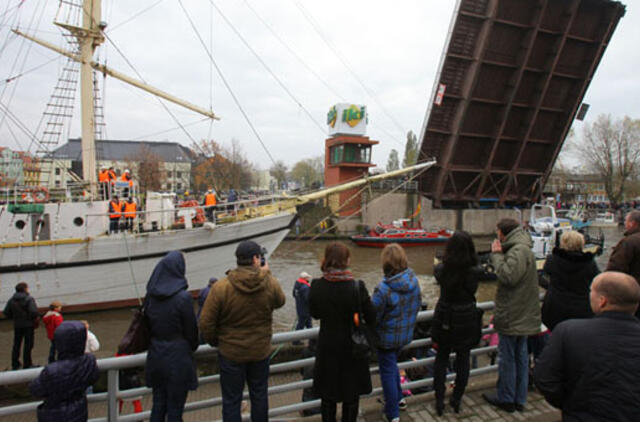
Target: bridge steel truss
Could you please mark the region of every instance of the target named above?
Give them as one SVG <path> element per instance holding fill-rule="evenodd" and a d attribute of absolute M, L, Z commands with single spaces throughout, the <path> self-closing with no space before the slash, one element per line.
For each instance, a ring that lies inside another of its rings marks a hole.
<path fill-rule="evenodd" d="M 620 2 L 608 0 L 459 0 L 447 43 L 421 133 L 421 158 L 434 157 L 439 162 L 420 178 L 420 192 L 433 199 L 435 207 L 477 205 L 484 200 L 495 202 L 499 206 L 523 204 L 536 201 L 539 197 L 599 63 L 619 21 L 625 13 L 625 6 Z"/>

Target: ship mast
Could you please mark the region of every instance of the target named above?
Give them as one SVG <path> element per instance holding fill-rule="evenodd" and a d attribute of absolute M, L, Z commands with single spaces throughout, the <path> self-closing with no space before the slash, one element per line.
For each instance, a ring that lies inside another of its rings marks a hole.
<path fill-rule="evenodd" d="M 98 26 L 101 21 L 101 0 L 83 0 L 83 26 L 74 30 L 68 28 L 78 39 L 80 46 L 81 68 L 81 117 L 82 139 L 82 157 L 83 179 L 89 183 L 92 198 L 96 196 L 97 181 L 95 133 L 94 97 L 93 74 L 91 63 L 95 49 L 104 41 L 102 30 Z"/>
<path fill-rule="evenodd" d="M 93 69 L 109 75 L 124 82 L 203 115 L 212 119 L 220 119 L 211 111 L 197 106 L 98 63 L 92 60 L 96 48 L 104 42 L 104 36 L 102 32 L 105 26 L 101 21 L 101 0 L 83 0 L 83 16 L 82 27 L 56 22 L 55 24 L 67 30 L 78 39 L 80 50 L 80 55 L 62 49 L 52 44 L 14 29 L 13 32 L 38 44 L 81 63 L 81 117 L 83 178 L 89 185 L 92 199 L 96 197 L 97 187 L 94 99 Z"/>

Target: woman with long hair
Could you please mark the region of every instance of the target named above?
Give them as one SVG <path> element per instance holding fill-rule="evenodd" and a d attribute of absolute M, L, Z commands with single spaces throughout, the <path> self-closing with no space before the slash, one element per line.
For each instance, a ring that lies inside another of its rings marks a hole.
<path fill-rule="evenodd" d="M 151 337 L 146 364 L 146 385 L 152 388 L 153 400 L 150 421 L 182 421 L 182 415 L 188 391 L 197 389 L 197 379 L 196 366 L 193 353 L 199 345 L 198 328 L 193 306 L 193 298 L 187 291 L 188 286 L 185 276 L 186 267 L 183 254 L 178 251 L 171 251 L 156 266 L 147 285 L 145 303 L 145 314 L 148 319 Z"/>
<path fill-rule="evenodd" d="M 454 390 L 449 403 L 456 414 L 460 411 L 461 400 L 468 381 L 470 365 L 470 349 L 478 344 L 481 336 L 481 323 L 476 307 L 475 295 L 479 281 L 483 279 L 483 272 L 479 266 L 475 248 L 471 236 L 466 232 L 457 230 L 447 242 L 443 259 L 434 269 L 434 275 L 440 287 L 440 297 L 435 309 L 432 339 L 438 347 L 434 370 L 434 388 L 436 396 L 436 410 L 438 415 L 442 415 L 444 411 L 446 369 L 451 351 L 456 352 L 455 365 L 456 378 Z"/>
<path fill-rule="evenodd" d="M 393 243 L 386 246 L 381 253 L 381 260 L 384 277 L 375 289 L 372 298 L 377 320 L 376 327 L 378 335 L 380 339 L 377 350 L 380 376 L 384 397 L 384 415 L 388 421 L 399 421 L 399 406 L 406 407 L 403 398 L 399 370 L 397 365 L 398 357 L 401 348 L 412 341 L 416 320 L 421 304 L 421 292 L 416 275 L 408 266 L 408 260 L 404 250 L 398 243 Z"/>
<path fill-rule="evenodd" d="M 350 262 L 350 251 L 344 244 L 337 242 L 326 246 L 321 268 L 323 276 L 312 281 L 309 297 L 310 312 L 313 318 L 320 320 L 320 324 L 314 372 L 314 388 L 321 401 L 322 422 L 336 422 L 336 410 L 338 402 L 342 402 L 342 422 L 356 422 L 360 395 L 370 393 L 372 388 L 368 359 L 353 358 L 352 353 L 351 327 L 354 319 L 354 313 L 361 309 L 367 326 L 372 327 L 375 321 L 375 312 L 372 306 L 368 292 L 363 282 L 355 279 L 349 268 Z"/>

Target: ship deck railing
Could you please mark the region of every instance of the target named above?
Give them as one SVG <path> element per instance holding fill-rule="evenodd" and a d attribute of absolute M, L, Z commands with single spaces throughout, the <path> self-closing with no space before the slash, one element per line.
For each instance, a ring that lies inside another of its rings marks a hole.
<path fill-rule="evenodd" d="M 99 359 L 97 363 L 100 371 L 107 371 L 107 391 L 88 395 L 88 403 L 105 402 L 107 416 L 91 419 L 90 422 L 112 422 L 141 421 L 150 417 L 150 411 L 120 415 L 118 401 L 152 394 L 152 388 L 144 387 L 123 390 L 119 390 L 119 370 L 145 366 L 147 353 L 133 355 Z M 43 368 L 32 368 L 21 370 L 0 372 L 0 386 L 6 386 L 27 383 L 38 377 Z M 275 333 L 272 337 L 272 345 L 280 345 L 297 341 L 313 339 L 318 337 L 319 327 L 295 331 Z M 320 399 L 290 404 L 269 409 L 269 418 L 272 419 L 306 410 L 320 407 Z M 298 371 L 303 368 L 314 365 L 315 358 L 311 357 L 270 365 L 270 376 L 293 371 Z M 304 389 L 312 386 L 313 380 L 310 379 L 269 386 L 268 395 L 274 395 Z M 42 401 L 34 401 L 26 403 L 0 407 L 0 417 L 28 413 L 34 413 Z M 222 405 L 222 396 L 203 400 L 187 402 L 183 411 L 189 412 Z M 406 369 L 434 364 L 435 356 L 421 359 L 398 362 L 399 369 Z M 403 389 L 411 389 L 433 385 L 433 377 L 403 383 Z M 470 370 L 471 377 L 497 372 L 497 365 L 488 364 Z M 475 357 L 497 352 L 497 345 L 471 349 L 471 356 Z M 201 345 L 195 353 L 196 357 L 215 356 L 217 349 L 208 345 Z M 431 338 L 415 339 L 403 349 L 431 346 L 432 342 Z M 220 374 L 202 376 L 198 378 L 199 386 L 220 382 Z M 433 320 L 433 311 L 421 311 L 418 315 L 417 323 Z M 486 311 L 494 309 L 494 301 L 478 303 L 477 307 Z M 382 395 L 382 390 L 379 386 L 369 394 L 361 397 L 373 397 Z M 377 366 L 370 366 L 372 378 L 379 373 Z M 485 328 L 482 335 L 494 333 L 493 329 Z M 446 379 L 451 380 L 455 379 L 455 374 L 449 374 Z M 246 390 L 243 394 L 243 400 L 250 398 Z"/>

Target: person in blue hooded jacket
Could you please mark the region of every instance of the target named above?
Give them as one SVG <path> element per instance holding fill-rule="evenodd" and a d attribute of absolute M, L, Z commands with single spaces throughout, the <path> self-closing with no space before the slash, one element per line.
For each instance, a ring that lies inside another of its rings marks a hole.
<path fill-rule="evenodd" d="M 44 402 L 37 408 L 37 418 L 39 422 L 73 422 L 88 421 L 88 411 L 86 395 L 86 389 L 98 379 L 99 373 L 95 356 L 91 354 L 84 354 L 87 333 L 87 329 L 81 321 L 65 321 L 55 330 L 54 339 L 58 356 L 58 360 L 46 366 L 34 380 L 29 385 L 30 392 L 36 397 L 44 398 Z"/>
<path fill-rule="evenodd" d="M 146 385 L 153 389 L 153 401 L 150 421 L 182 421 L 182 415 L 188 391 L 197 389 L 196 365 L 193 354 L 199 345 L 197 322 L 193 307 L 193 298 L 187 291 L 188 285 L 185 276 L 186 267 L 183 254 L 176 250 L 167 254 L 156 266 L 148 282 L 145 313 L 149 322 L 151 338 L 146 363 Z"/>
<path fill-rule="evenodd" d="M 416 320 L 421 304 L 421 292 L 416 275 L 408 266 L 408 261 L 404 249 L 396 242 L 385 247 L 381 254 L 381 258 L 384 275 L 383 279 L 375 289 L 371 300 L 376 313 L 376 328 L 379 336 L 378 351 L 378 358 L 380 375 L 384 398 L 384 414 L 389 421 L 399 421 L 399 408 L 407 408 L 402 396 L 399 371 L 397 364 L 398 354 L 401 348 L 412 341 Z"/>

